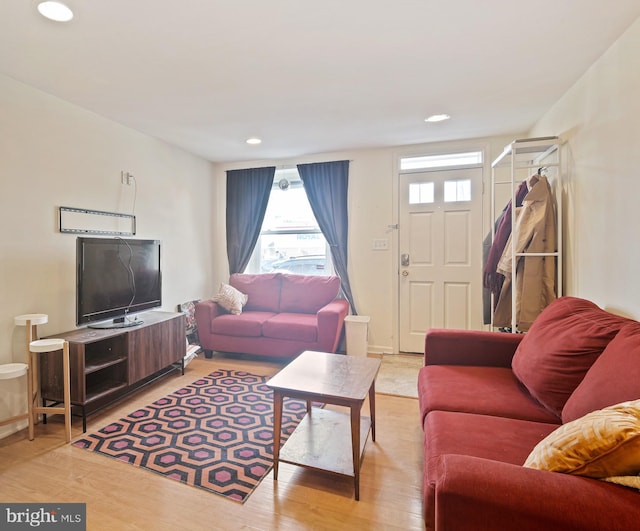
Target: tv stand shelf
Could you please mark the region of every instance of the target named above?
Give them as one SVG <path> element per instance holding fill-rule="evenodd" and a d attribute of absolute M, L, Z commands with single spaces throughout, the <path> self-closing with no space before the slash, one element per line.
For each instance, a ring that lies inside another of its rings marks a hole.
<path fill-rule="evenodd" d="M 85 370 L 85 374 L 89 374 L 106 368 L 115 365 L 128 361 L 128 358 L 125 356 L 120 356 L 113 359 L 104 358 L 104 360 L 93 360 L 89 363 L 86 364 Z"/>
<path fill-rule="evenodd" d="M 90 391 L 87 392 L 87 399 L 86 404 L 89 404 L 113 393 L 117 391 L 122 390 L 126 388 L 126 383 L 109 381 L 105 381 L 102 385 L 93 387 Z"/>
<path fill-rule="evenodd" d="M 79 411 L 83 419 L 83 432 L 86 431 L 86 417 L 177 368 L 186 354 L 185 319 L 183 313 L 152 311 L 141 314 L 142 324 L 134 327 L 101 329 L 84 328 L 51 336 L 69 341 L 71 384 L 71 407 Z M 62 365 L 57 356 L 44 354 L 40 362 L 40 380 L 42 401 L 59 402 L 62 397 Z"/>

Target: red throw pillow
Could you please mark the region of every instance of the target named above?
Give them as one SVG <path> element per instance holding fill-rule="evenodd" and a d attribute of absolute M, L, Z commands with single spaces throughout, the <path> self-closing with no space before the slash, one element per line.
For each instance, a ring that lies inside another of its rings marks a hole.
<path fill-rule="evenodd" d="M 563 424 L 575 420 L 593 411 L 599 410 L 619 403 L 640 399 L 640 323 L 634 323 L 624 326 L 594 363 L 566 403 L 562 412 Z"/>
<path fill-rule="evenodd" d="M 604 311 L 590 301 L 573 297 L 561 297 L 546 307 L 536 319 L 516 350 L 512 362 L 512 368 L 516 376 L 536 400 L 559 417 L 565 404 L 600 354 L 623 326 L 633 321 Z"/>

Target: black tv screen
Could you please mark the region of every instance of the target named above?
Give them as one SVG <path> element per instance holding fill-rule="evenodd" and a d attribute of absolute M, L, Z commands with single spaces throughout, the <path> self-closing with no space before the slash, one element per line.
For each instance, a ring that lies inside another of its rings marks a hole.
<path fill-rule="evenodd" d="M 161 306 L 161 287 L 160 242 L 156 240 L 109 238 L 79 237 L 77 241 L 76 258 L 77 271 L 76 276 L 77 287 L 76 294 L 76 324 L 96 323 L 89 326 L 101 327 L 132 326 L 143 321 L 130 319 L 127 315 Z"/>

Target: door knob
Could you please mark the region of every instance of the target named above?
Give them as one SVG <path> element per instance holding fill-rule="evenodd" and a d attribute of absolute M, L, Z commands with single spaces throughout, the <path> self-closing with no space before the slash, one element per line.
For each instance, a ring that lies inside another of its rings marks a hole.
<path fill-rule="evenodd" d="M 408 277 L 409 273 L 407 270 L 403 270 L 402 272 L 402 276 L 406 277 L 407 275 Z"/>
<path fill-rule="evenodd" d="M 404 253 L 406 254 L 401 254 L 401 266 L 406 267 L 408 267 L 410 263 L 410 259 L 409 254 Z"/>

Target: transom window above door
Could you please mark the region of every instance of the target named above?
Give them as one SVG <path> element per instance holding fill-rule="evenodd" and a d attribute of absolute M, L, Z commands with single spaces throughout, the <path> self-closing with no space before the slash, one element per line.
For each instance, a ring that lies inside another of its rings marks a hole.
<path fill-rule="evenodd" d="M 400 171 L 424 170 L 429 169 L 456 167 L 465 167 L 482 165 L 483 161 L 483 151 L 471 151 L 473 152 L 453 153 L 448 153 L 431 155 L 408 157 L 404 157 L 400 159 Z"/>

